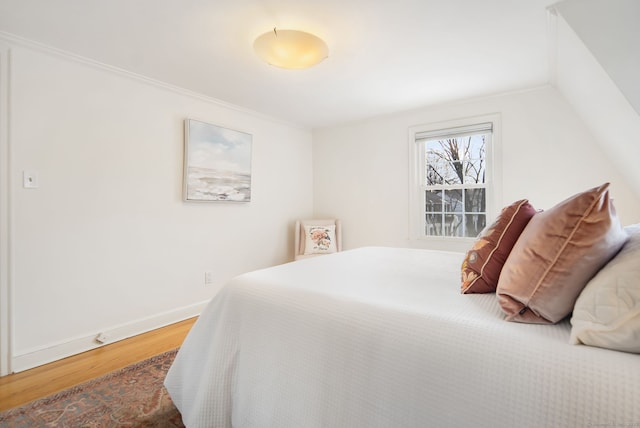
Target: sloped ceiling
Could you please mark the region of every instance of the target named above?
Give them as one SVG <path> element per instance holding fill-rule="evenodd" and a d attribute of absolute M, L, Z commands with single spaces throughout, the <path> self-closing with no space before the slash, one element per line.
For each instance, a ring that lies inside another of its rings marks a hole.
<path fill-rule="evenodd" d="M 623 94 L 639 115 L 640 113 L 640 26 L 638 22 L 640 18 L 640 0 L 568 0 L 558 3 L 555 7 Z"/>
<path fill-rule="evenodd" d="M 352 120 L 460 99 L 541 85 L 549 81 L 546 8 L 553 0 L 393 0 L 185 0 L 0 0 L 0 36 L 27 39 L 79 55 L 307 127 L 321 127 Z M 328 41 L 330 57 L 316 67 L 306 70 L 282 70 L 263 63 L 254 55 L 252 44 L 255 37 L 275 27 L 283 29 L 292 28 L 312 32 Z"/>
<path fill-rule="evenodd" d="M 640 31 L 636 22 L 640 15 L 640 3 L 636 0 L 566 0 L 552 7 L 558 15 L 556 28 L 557 37 L 555 41 L 557 51 L 555 71 L 553 78 L 560 92 L 582 118 L 586 126 L 601 145 L 604 152 L 618 167 L 640 198 L 640 169 L 637 165 L 640 158 L 640 115 L 638 108 L 640 100 L 638 89 L 640 72 Z"/>

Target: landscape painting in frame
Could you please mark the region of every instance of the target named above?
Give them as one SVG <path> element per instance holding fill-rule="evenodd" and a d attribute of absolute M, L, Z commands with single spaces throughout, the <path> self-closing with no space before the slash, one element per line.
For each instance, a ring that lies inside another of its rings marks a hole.
<path fill-rule="evenodd" d="M 191 119 L 185 119 L 185 135 L 184 198 L 188 201 L 218 201 L 249 202 L 251 198 L 251 157 L 252 135 L 246 133 Z"/>

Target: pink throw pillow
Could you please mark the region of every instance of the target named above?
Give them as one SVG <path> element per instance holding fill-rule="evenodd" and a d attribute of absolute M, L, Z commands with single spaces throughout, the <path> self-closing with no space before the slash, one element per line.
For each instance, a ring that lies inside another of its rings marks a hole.
<path fill-rule="evenodd" d="M 620 249 L 628 238 L 621 225 L 609 195 L 609 182 L 573 196 L 550 209 L 534 216 L 520 236 L 505 263 L 499 279 L 497 291 L 500 304 L 509 321 L 532 323 L 556 323 L 571 313 L 578 296 L 587 283 Z"/>

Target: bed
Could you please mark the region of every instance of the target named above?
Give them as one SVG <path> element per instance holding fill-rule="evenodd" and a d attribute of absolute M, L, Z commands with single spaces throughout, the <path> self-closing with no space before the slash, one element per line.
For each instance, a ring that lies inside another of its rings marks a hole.
<path fill-rule="evenodd" d="M 241 275 L 229 282 L 202 313 L 181 348 L 164 382 L 187 427 L 394 427 L 591 427 L 640 426 L 640 355 L 569 343 L 571 326 L 567 318 L 553 325 L 507 322 L 495 294 L 460 294 L 460 267 L 465 254 L 418 249 L 366 247 L 277 266 Z"/>

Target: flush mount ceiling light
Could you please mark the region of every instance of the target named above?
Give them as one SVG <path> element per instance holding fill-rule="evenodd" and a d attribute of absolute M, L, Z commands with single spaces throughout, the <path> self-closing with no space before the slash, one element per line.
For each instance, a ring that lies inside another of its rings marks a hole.
<path fill-rule="evenodd" d="M 313 66 L 325 59 L 328 55 L 328 48 L 326 44 L 323 40 L 312 34 L 306 32 L 295 30 L 278 30 L 274 29 L 259 36 L 254 43 L 254 49 L 258 55 L 265 61 L 270 64 L 281 68 L 292 69 L 301 69 Z"/>

